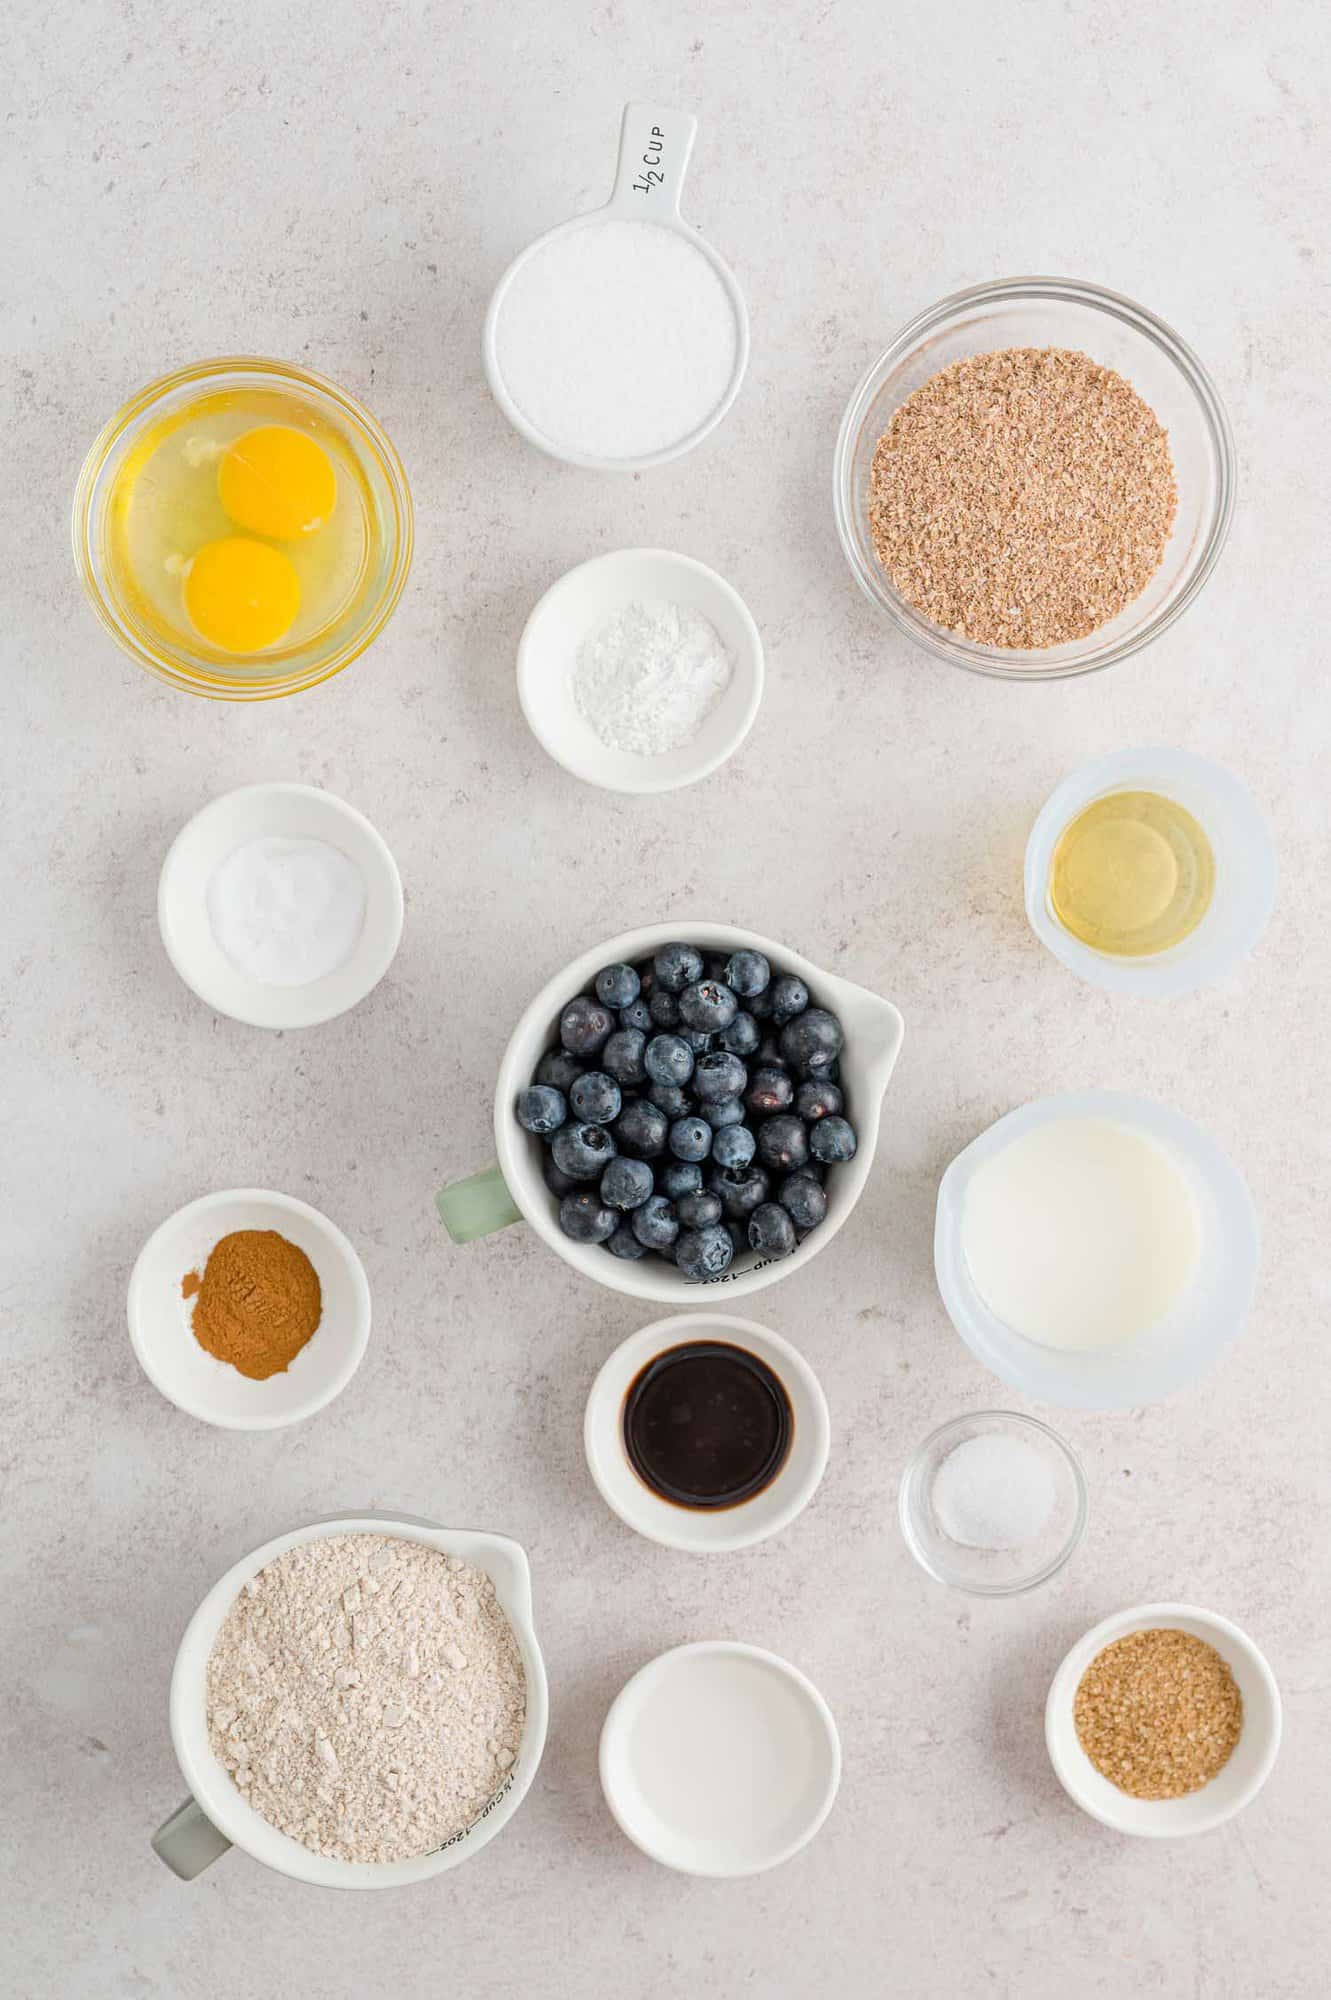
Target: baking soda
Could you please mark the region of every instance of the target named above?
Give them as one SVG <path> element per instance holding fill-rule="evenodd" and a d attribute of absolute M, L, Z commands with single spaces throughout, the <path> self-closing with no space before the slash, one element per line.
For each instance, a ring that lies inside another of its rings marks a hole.
<path fill-rule="evenodd" d="M 264 985 L 288 988 L 305 985 L 328 975 L 348 960 L 359 939 L 364 920 L 367 893 L 360 869 L 343 851 L 319 840 L 264 837 L 243 844 L 223 860 L 211 875 L 207 891 L 208 915 L 216 942 L 237 969 Z"/>

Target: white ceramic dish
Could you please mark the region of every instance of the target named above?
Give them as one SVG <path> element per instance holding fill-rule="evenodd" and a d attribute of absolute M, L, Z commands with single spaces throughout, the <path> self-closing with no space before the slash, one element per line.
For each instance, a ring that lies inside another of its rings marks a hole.
<path fill-rule="evenodd" d="M 1257 1795 L 1274 1765 L 1283 1731 L 1280 1694 L 1269 1664 L 1250 1638 L 1228 1619 L 1198 1607 L 1174 1603 L 1157 1603 L 1127 1609 L 1104 1620 L 1075 1644 L 1058 1668 L 1048 1694 L 1045 1718 L 1046 1742 L 1055 1773 L 1071 1799 L 1087 1813 L 1114 1831 L 1151 1838 L 1177 1837 L 1209 1831 L 1234 1816 Z M 1183 1630 L 1212 1646 L 1229 1665 L 1243 1699 L 1243 1727 L 1239 1742 L 1225 1767 L 1202 1789 L 1173 1800 L 1141 1800 L 1122 1791 L 1096 1770 L 1079 1743 L 1073 1714 L 1077 1687 L 1093 1659 L 1107 1646 L 1135 1631 L 1161 1628 Z"/>
<path fill-rule="evenodd" d="M 784 945 L 729 925 L 682 920 L 627 932 L 584 953 L 543 988 L 518 1021 L 501 1062 L 495 1097 L 495 1128 L 498 1164 L 438 1193 L 439 1213 L 455 1242 L 467 1243 L 519 1220 L 528 1221 L 549 1248 L 580 1273 L 625 1295 L 696 1310 L 701 1290 L 658 1257 L 631 1262 L 612 1257 L 599 1246 L 574 1242 L 558 1228 L 558 1202 L 542 1179 L 542 1143 L 519 1127 L 513 1110 L 518 1092 L 528 1084 L 542 1054 L 557 1041 L 559 1016 L 570 999 L 589 988 L 598 969 L 617 961 L 636 963 L 670 940 L 688 940 L 703 949 L 757 948 L 777 969 L 803 977 L 816 1001 L 839 1014 L 847 1037 L 840 1063 L 848 1113 L 858 1135 L 855 1159 L 828 1172 L 828 1214 L 788 1258 L 767 1261 L 744 1249 L 726 1274 L 707 1283 L 726 1287 L 728 1299 L 751 1294 L 802 1268 L 830 1242 L 848 1218 L 867 1182 L 878 1140 L 882 1100 L 900 1051 L 904 1030 L 900 1013 L 890 1002 L 818 968 Z"/>
<path fill-rule="evenodd" d="M 822 1480 L 830 1445 L 830 1420 L 823 1390 L 808 1363 L 789 1342 L 755 1322 L 729 1315 L 700 1312 L 657 1321 L 628 1337 L 609 1357 L 598 1374 L 586 1406 L 583 1443 L 591 1476 L 607 1505 L 634 1531 L 662 1545 L 698 1553 L 717 1553 L 749 1547 L 783 1530 L 804 1510 Z M 793 1417 L 792 1439 L 785 1461 L 773 1482 L 749 1500 L 729 1508 L 693 1509 L 672 1504 L 652 1491 L 634 1471 L 624 1443 L 623 1414 L 626 1395 L 642 1369 L 660 1354 L 689 1342 L 720 1341 L 746 1350 L 770 1367 L 786 1391 Z"/>
<path fill-rule="evenodd" d="M 370 1291 L 360 1258 L 342 1231 L 310 1205 L 280 1193 L 252 1189 L 217 1192 L 188 1204 L 162 1223 L 142 1248 L 131 1275 L 127 1305 L 129 1332 L 136 1356 L 153 1385 L 188 1415 L 222 1428 L 253 1431 L 278 1429 L 302 1420 L 330 1403 L 349 1383 L 366 1351 L 371 1323 Z M 285 1371 L 254 1381 L 208 1353 L 195 1338 L 191 1324 L 193 1302 L 182 1297 L 182 1279 L 193 1270 L 201 1275 L 209 1252 L 224 1235 L 243 1229 L 275 1230 L 308 1255 L 320 1280 L 323 1316 L 315 1333 Z"/>
<path fill-rule="evenodd" d="M 170 1690 L 170 1727 L 177 1758 L 191 1796 L 153 1835 L 154 1850 L 181 1879 L 191 1879 L 234 1845 L 280 1873 L 318 1886 L 349 1889 L 389 1889 L 423 1881 L 471 1859 L 508 1823 L 528 1792 L 542 1756 L 548 1721 L 548 1694 L 544 1663 L 534 1628 L 529 1563 L 519 1543 L 497 1535 L 445 1528 L 411 1516 L 364 1514 L 328 1518 L 278 1536 L 236 1563 L 208 1593 L 187 1627 L 176 1658 Z M 212 1647 L 238 1592 L 251 1577 L 286 1550 L 317 1539 L 356 1533 L 390 1535 L 420 1542 L 471 1563 L 489 1574 L 518 1643 L 526 1678 L 526 1721 L 518 1755 L 500 1790 L 470 1826 L 437 1851 L 394 1864 L 351 1863 L 319 1855 L 271 1825 L 250 1805 L 211 1750 L 207 1731 L 206 1670 Z"/>
<path fill-rule="evenodd" d="M 1220 979 L 1254 947 L 1270 916 L 1277 887 L 1277 866 L 1268 826 L 1245 786 L 1233 774 L 1191 753 L 1160 747 L 1116 752 L 1082 766 L 1059 785 L 1039 813 L 1028 841 L 1025 863 L 1025 903 L 1032 930 L 1060 962 L 1085 980 L 1108 991 L 1162 997 L 1192 991 Z M 1054 850 L 1068 823 L 1096 799 L 1124 789 L 1155 791 L 1173 799 L 1193 815 L 1210 839 L 1217 869 L 1212 902 L 1195 931 L 1169 950 L 1137 959 L 1101 953 L 1072 936 L 1055 917 L 1048 892 Z"/>
<path fill-rule="evenodd" d="M 947 1168 L 939 1188 L 935 1230 L 935 1270 L 944 1305 L 962 1339 L 987 1369 L 1028 1398 L 1067 1408 L 1124 1409 L 1155 1402 L 1195 1379 L 1211 1366 L 1241 1330 L 1255 1291 L 1259 1251 L 1258 1226 L 1252 1198 L 1240 1174 L 1208 1135 L 1177 1111 L 1125 1093 L 1090 1091 L 1039 1099 L 998 1120 L 967 1147 Z M 1110 1117 L 1164 1146 L 1184 1174 L 1197 1205 L 1202 1239 L 1196 1275 L 1168 1317 L 1133 1341 L 1082 1353 L 1041 1346 L 1016 1332 L 990 1310 L 971 1279 L 961 1244 L 961 1219 L 967 1184 L 981 1163 L 1036 1126 L 1056 1119 Z"/>
<path fill-rule="evenodd" d="M 683 113 L 641 103 L 629 103 L 624 110 L 612 198 L 602 208 L 571 219 L 533 241 L 505 271 L 490 300 L 483 331 L 482 352 L 487 380 L 498 407 L 517 431 L 546 454 L 571 465 L 601 471 L 638 472 L 674 459 L 698 445 L 724 418 L 738 394 L 748 362 L 749 328 L 745 301 L 733 273 L 710 243 L 680 217 L 680 195 L 696 132 L 696 118 Z M 556 237 L 609 219 L 648 222 L 675 232 L 706 258 L 727 293 L 735 321 L 735 359 L 727 389 L 707 417 L 690 432 L 658 451 L 635 457 L 606 458 L 578 453 L 548 436 L 531 422 L 508 391 L 498 356 L 498 329 L 506 294 L 520 268 Z"/>
<path fill-rule="evenodd" d="M 1018 1595 L 1042 1585 L 1061 1571 L 1081 1542 L 1088 1521 L 1088 1491 L 1081 1464 L 1067 1442 L 1041 1421 L 1017 1412 L 983 1411 L 956 1418 L 934 1430 L 919 1446 L 904 1474 L 898 1496 L 900 1526 L 908 1548 L 922 1568 L 936 1580 L 975 1595 L 1001 1597 Z M 934 1481 L 952 1451 L 974 1437 L 1010 1437 L 1038 1454 L 1048 1470 L 1053 1502 L 1048 1520 L 1030 1543 L 1011 1549 L 978 1548 L 958 1542 L 947 1533 L 934 1506 Z"/>
<path fill-rule="evenodd" d="M 826 1702 L 803 1673 L 775 1654 L 741 1642 L 714 1640 L 681 1646 L 656 1657 L 629 1680 L 608 1711 L 600 1739 L 599 1770 L 607 1805 L 624 1834 L 654 1861 L 688 1874 L 726 1878 L 757 1874 L 787 1861 L 812 1839 L 832 1809 L 841 1776 L 841 1751 L 836 1725 Z M 682 1766 L 686 1780 L 718 1780 L 708 1809 L 665 1795 L 674 1788 Z M 756 1726 L 755 1687 L 771 1707 Z M 686 1714 L 690 1727 L 675 1727 Z"/>
<path fill-rule="evenodd" d="M 358 1004 L 379 983 L 396 953 L 403 925 L 403 890 L 394 858 L 379 834 L 359 812 L 327 791 L 303 784 L 275 783 L 241 788 L 214 799 L 183 827 L 166 855 L 159 880 L 158 915 L 163 945 L 177 973 L 205 1004 L 217 1012 L 253 1026 L 281 1030 L 311 1026 L 330 1020 Z M 359 941 L 345 962 L 325 977 L 296 988 L 266 985 L 246 974 L 225 954 L 213 935 L 207 907 L 208 886 L 214 870 L 241 845 L 265 837 L 321 840 L 339 849 L 357 865 L 365 882 L 366 908 Z"/>
<path fill-rule="evenodd" d="M 663 550 L 629 548 L 595 558 L 564 574 L 537 603 L 522 634 L 517 654 L 517 685 L 524 717 L 547 753 L 574 776 L 603 788 L 630 794 L 661 793 L 693 783 L 715 771 L 739 748 L 751 729 L 761 701 L 764 675 L 762 643 L 756 624 L 741 598 L 719 574 L 692 558 Z M 632 602 L 663 600 L 696 611 L 709 621 L 727 647 L 732 661 L 732 679 L 693 739 L 671 751 L 650 756 L 619 750 L 605 743 L 577 707 L 573 691 L 573 672 L 580 643 Z"/>

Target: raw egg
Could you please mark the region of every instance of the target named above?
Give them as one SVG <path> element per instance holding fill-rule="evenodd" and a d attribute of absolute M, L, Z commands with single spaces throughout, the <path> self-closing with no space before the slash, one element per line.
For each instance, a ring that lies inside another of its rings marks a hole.
<path fill-rule="evenodd" d="M 222 506 L 233 522 L 251 532 L 281 540 L 299 540 L 318 532 L 331 517 L 337 498 L 336 474 L 328 455 L 312 437 L 290 425 L 270 424 L 248 430 L 228 448 L 218 470 L 218 491 Z"/>
<path fill-rule="evenodd" d="M 194 557 L 184 581 L 185 610 L 201 637 L 229 654 L 246 655 L 257 653 L 281 641 L 294 622 L 301 603 L 300 581 L 289 557 L 278 549 L 247 537 L 235 536 L 207 543 Z"/>

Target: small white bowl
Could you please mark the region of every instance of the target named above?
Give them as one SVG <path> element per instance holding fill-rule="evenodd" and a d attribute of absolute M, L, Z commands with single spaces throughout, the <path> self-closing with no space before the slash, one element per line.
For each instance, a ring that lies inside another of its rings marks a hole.
<path fill-rule="evenodd" d="M 625 1524 L 648 1539 L 668 1547 L 699 1553 L 728 1552 L 751 1546 L 783 1530 L 804 1510 L 822 1480 L 830 1445 L 830 1421 L 824 1393 L 810 1366 L 790 1343 L 758 1324 L 735 1316 L 699 1312 L 660 1320 L 633 1333 L 611 1354 L 597 1375 L 585 1410 L 584 1443 L 588 1467 L 601 1496 Z M 748 1500 L 725 1509 L 693 1509 L 664 1500 L 642 1481 L 628 1459 L 623 1430 L 624 1401 L 637 1376 L 657 1355 L 695 1341 L 717 1341 L 746 1350 L 768 1366 L 787 1392 L 794 1422 L 787 1459 L 771 1484 Z"/>
<path fill-rule="evenodd" d="M 344 1013 L 365 998 L 388 970 L 399 944 L 403 922 L 403 892 L 396 864 L 385 842 L 364 816 L 328 791 L 301 783 L 270 783 L 241 788 L 212 800 L 180 830 L 167 854 L 159 878 L 158 917 L 163 944 L 175 970 L 203 1002 L 217 1012 L 252 1026 L 281 1030 L 313 1026 Z M 342 851 L 358 868 L 365 883 L 366 907 L 360 938 L 347 960 L 327 976 L 296 988 L 267 985 L 244 973 L 224 952 L 214 936 L 207 907 L 208 884 L 215 870 L 237 848 L 259 838 L 318 839 Z"/>
<path fill-rule="evenodd" d="M 1257 1795 L 1274 1765 L 1282 1734 L 1282 1702 L 1272 1670 L 1257 1646 L 1236 1625 L 1215 1613 L 1186 1604 L 1158 1603 L 1123 1610 L 1098 1624 L 1070 1649 L 1054 1676 L 1047 1698 L 1045 1720 L 1046 1741 L 1053 1769 L 1070 1798 L 1088 1814 L 1115 1831 L 1150 1838 L 1176 1837 L 1210 1831 L 1235 1815 Z M 1174 1800 L 1141 1800 L 1123 1792 L 1096 1769 L 1080 1745 L 1075 1726 L 1074 1706 L 1077 1689 L 1092 1660 L 1106 1647 L 1133 1632 L 1147 1629 L 1179 1629 L 1211 1645 L 1229 1665 L 1243 1700 L 1243 1726 L 1239 1742 L 1225 1767 L 1204 1788 Z"/>
<path fill-rule="evenodd" d="M 716 1639 L 680 1646 L 653 1659 L 629 1680 L 608 1711 L 600 1739 L 599 1772 L 607 1805 L 624 1834 L 649 1857 L 682 1873 L 719 1878 L 751 1876 L 787 1861 L 813 1838 L 830 1813 L 840 1782 L 841 1752 L 835 1721 L 824 1699 L 800 1671 L 772 1652 L 739 1642 Z"/>
<path fill-rule="evenodd" d="M 278 1429 L 302 1420 L 330 1403 L 349 1383 L 366 1351 L 371 1322 L 370 1291 L 361 1260 L 345 1235 L 320 1212 L 293 1197 L 262 1190 L 229 1190 L 202 1197 L 179 1210 L 154 1231 L 140 1253 L 130 1278 L 127 1307 L 130 1338 L 139 1361 L 154 1387 L 187 1414 L 221 1428 L 254 1431 Z M 182 1280 L 191 1272 L 202 1274 L 209 1252 L 223 1236 L 239 1230 L 275 1230 L 307 1255 L 318 1274 L 322 1295 L 321 1324 L 287 1370 L 256 1381 L 207 1352 L 193 1334 L 193 1301 L 182 1296 Z"/>
<path fill-rule="evenodd" d="M 760 704 L 764 677 L 762 640 L 749 610 L 734 589 L 712 569 L 690 557 L 659 549 L 628 549 L 606 553 L 567 572 L 539 600 L 528 620 L 517 649 L 517 685 L 524 717 L 547 753 L 574 776 L 599 787 L 627 794 L 662 793 L 699 781 L 723 765 L 748 736 Z M 730 683 L 691 741 L 658 756 L 619 751 L 604 743 L 577 707 L 573 692 L 573 671 L 580 643 L 630 603 L 662 599 L 698 613 L 710 622 L 728 649 L 733 666 Z"/>
<path fill-rule="evenodd" d="M 1102 1410 L 1135 1408 L 1161 1399 L 1204 1373 L 1239 1334 L 1254 1296 L 1259 1258 L 1258 1224 L 1251 1196 L 1240 1173 L 1210 1137 L 1175 1109 L 1117 1091 L 1089 1091 L 1038 1099 L 996 1121 L 953 1160 L 940 1181 L 935 1224 L 935 1273 L 943 1302 L 957 1332 L 979 1361 L 1001 1380 L 1033 1400 L 1068 1408 Z M 1099 1117 L 1117 1121 L 1162 1146 L 1183 1174 L 1197 1205 L 1201 1239 L 1196 1272 L 1167 1318 L 1130 1341 L 1087 1351 L 1060 1350 L 1032 1341 L 1010 1327 L 991 1310 L 974 1283 L 963 1251 L 961 1224 L 967 1186 L 980 1165 L 1033 1128 L 1052 1121 Z"/>
<path fill-rule="evenodd" d="M 1080 977 L 1107 991 L 1162 997 L 1193 991 L 1224 977 L 1254 947 L 1272 913 L 1277 885 L 1277 865 L 1268 825 L 1246 787 L 1230 772 L 1190 753 L 1161 747 L 1116 752 L 1081 766 L 1058 786 L 1037 816 L 1027 844 L 1024 877 L 1026 911 L 1033 931 L 1058 960 Z M 1216 871 L 1212 901 L 1195 930 L 1171 949 L 1142 957 L 1121 957 L 1097 951 L 1070 934 L 1055 916 L 1048 892 L 1054 850 L 1068 824 L 1097 798 L 1125 790 L 1154 791 L 1172 799 L 1193 815 L 1211 841 Z"/>

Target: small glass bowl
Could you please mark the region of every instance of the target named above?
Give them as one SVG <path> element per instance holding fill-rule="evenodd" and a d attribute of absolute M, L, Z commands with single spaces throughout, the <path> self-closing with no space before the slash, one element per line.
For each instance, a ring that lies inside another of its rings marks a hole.
<path fill-rule="evenodd" d="M 195 364 L 148 384 L 109 421 L 88 453 L 80 473 L 73 505 L 72 531 L 75 560 L 83 586 L 101 622 L 126 652 L 158 677 L 187 692 L 224 700 L 260 700 L 297 692 L 330 678 L 361 655 L 383 628 L 399 600 L 410 566 L 413 544 L 413 510 L 404 470 L 393 446 L 368 411 L 329 380 L 296 365 L 248 357 L 226 357 Z M 366 560 L 351 605 L 332 625 L 301 646 L 277 647 L 254 657 L 230 657 L 200 640 L 194 644 L 147 619 L 119 585 L 110 556 L 110 507 L 121 468 L 155 423 L 203 396 L 230 391 L 276 391 L 335 431 L 363 477 L 368 512 Z"/>
<path fill-rule="evenodd" d="M 995 1597 L 1016 1596 L 1047 1582 L 1064 1567 L 1083 1538 L 1088 1518 L 1088 1489 L 1082 1468 L 1070 1446 L 1049 1427 L 1031 1416 L 991 1410 L 955 1418 L 931 1433 L 916 1451 L 903 1476 L 899 1496 L 900 1525 L 906 1544 L 923 1569 L 936 1580 L 972 1594 Z M 1054 1481 L 1055 1499 L 1048 1521 L 1034 1540 L 1015 1549 L 991 1550 L 960 1544 L 945 1533 L 933 1510 L 933 1485 L 942 1464 L 959 1445 L 974 1437 L 1006 1435 L 1036 1450 L 1048 1465 Z"/>
<path fill-rule="evenodd" d="M 1030 276 L 991 283 L 956 293 L 913 319 L 865 374 L 850 401 L 838 436 L 834 470 L 834 505 L 839 536 L 853 576 L 865 594 L 901 631 L 925 649 L 974 672 L 1018 680 L 1059 678 L 1094 671 L 1137 652 L 1170 626 L 1199 592 L 1215 565 L 1228 532 L 1235 495 L 1235 452 L 1229 424 L 1215 387 L 1195 353 L 1163 322 L 1128 299 L 1084 282 Z M 1019 346 L 1069 348 L 1121 373 L 1143 397 L 1168 431 L 1178 489 L 1178 511 L 1161 566 L 1144 591 L 1111 622 L 1066 645 L 1035 650 L 1006 649 L 972 642 L 930 622 L 898 593 L 875 555 L 868 519 L 868 490 L 874 450 L 897 408 L 937 371 L 973 355 Z"/>

